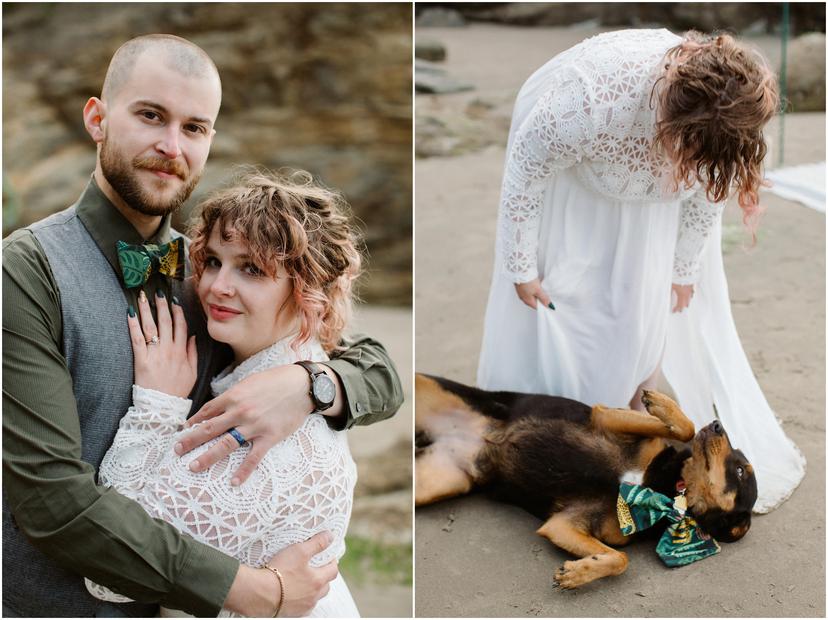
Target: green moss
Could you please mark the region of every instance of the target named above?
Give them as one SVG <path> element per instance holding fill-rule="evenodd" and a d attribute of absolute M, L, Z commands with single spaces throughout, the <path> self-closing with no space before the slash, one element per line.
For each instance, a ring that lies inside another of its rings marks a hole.
<path fill-rule="evenodd" d="M 382 544 L 363 538 L 346 536 L 346 552 L 339 564 L 339 568 L 346 580 L 361 583 L 368 582 L 386 584 L 413 585 L 412 551 L 412 544 Z"/>
<path fill-rule="evenodd" d="M 733 250 L 744 249 L 750 249 L 752 242 L 750 234 L 745 228 L 743 224 L 723 224 L 722 229 L 722 251 L 723 255 L 729 255 Z M 757 232 L 757 246 L 761 240 L 764 231 L 760 228 Z"/>

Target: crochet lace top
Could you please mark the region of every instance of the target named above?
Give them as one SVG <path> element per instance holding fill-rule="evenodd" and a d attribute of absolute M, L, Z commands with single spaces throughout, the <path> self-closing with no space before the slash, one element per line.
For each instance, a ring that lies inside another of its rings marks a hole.
<path fill-rule="evenodd" d="M 137 502 L 152 516 L 169 522 L 179 530 L 253 567 L 261 567 L 280 550 L 291 544 L 304 541 L 325 529 L 333 535 L 333 543 L 310 562 L 317 566 L 341 557 L 345 551 L 344 537 L 348 526 L 357 474 L 347 443 L 346 433 L 332 430 L 321 414 L 311 414 L 295 432 L 269 450 L 247 481 L 240 486 L 233 487 L 229 482 L 251 448 L 246 444 L 205 471 L 196 473 L 189 470 L 188 464 L 217 442 L 218 437 L 180 458 L 172 451 L 191 406 L 191 401 L 137 386 L 133 387 L 133 405 L 122 419 L 116 436 L 100 467 L 99 484 L 110 486 Z M 252 356 L 233 369 L 226 369 L 210 384 L 216 397 L 251 374 L 300 360 L 324 361 L 328 358 L 318 341 L 305 342 L 297 352 L 291 348 L 289 337 Z M 87 587 L 98 598 L 118 602 L 130 600 L 88 580 Z"/>
<path fill-rule="evenodd" d="M 675 255 L 673 281 L 678 284 L 690 284 L 696 281 L 699 256 L 712 226 L 721 214 L 723 203 L 715 204 L 708 201 L 703 188 L 696 187 L 674 191 L 669 163 L 652 150 L 656 119 L 655 97 L 651 98 L 653 87 L 664 68 L 664 54 L 683 39 L 663 29 L 659 30 L 625 30 L 597 35 L 559 54 L 538 71 L 535 77 L 544 76 L 543 91 L 520 126 L 512 129 L 501 194 L 499 225 L 500 252 L 505 273 L 513 282 L 526 282 L 538 277 L 537 256 L 539 218 L 548 181 L 560 170 L 571 167 L 581 182 L 593 191 L 611 200 L 622 202 L 652 203 L 681 201 L 679 237 Z"/>

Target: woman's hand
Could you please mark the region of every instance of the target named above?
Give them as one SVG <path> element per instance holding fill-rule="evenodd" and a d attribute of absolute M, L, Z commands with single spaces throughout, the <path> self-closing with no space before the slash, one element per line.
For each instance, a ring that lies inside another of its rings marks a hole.
<path fill-rule="evenodd" d="M 138 386 L 185 398 L 190 394 L 197 378 L 197 354 L 195 336 L 187 338 L 187 326 L 182 307 L 177 303 L 173 302 L 171 318 L 167 300 L 159 289 L 156 299 L 158 326 L 154 322 L 146 295 L 141 291 L 138 302 L 140 319 L 133 312 L 127 317 L 133 351 L 135 382 Z"/>
<path fill-rule="evenodd" d="M 298 365 L 291 364 L 274 368 L 249 376 L 206 404 L 186 422 L 185 428 L 200 423 L 195 429 L 184 435 L 174 448 L 176 454 L 182 455 L 216 437 L 222 438 L 189 465 L 191 471 L 200 472 L 240 447 L 238 442 L 225 431 L 235 428 L 252 446 L 244 461 L 234 473 L 231 484 L 235 486 L 244 482 L 271 448 L 300 427 L 315 407 L 310 395 L 310 380 L 307 371 Z M 323 367 L 336 386 L 335 404 L 323 414 L 336 416 L 341 412 L 344 402 L 338 377 L 327 367 Z"/>
<path fill-rule="evenodd" d="M 676 296 L 676 302 L 672 309 L 672 313 L 680 312 L 687 308 L 694 294 L 694 285 L 684 285 L 672 284 L 672 291 Z"/>
<path fill-rule="evenodd" d="M 518 297 L 528 306 L 533 309 L 536 309 L 536 302 L 539 301 L 544 305 L 554 310 L 555 308 L 546 292 L 542 287 L 538 278 L 525 283 L 516 283 L 515 287 Z"/>

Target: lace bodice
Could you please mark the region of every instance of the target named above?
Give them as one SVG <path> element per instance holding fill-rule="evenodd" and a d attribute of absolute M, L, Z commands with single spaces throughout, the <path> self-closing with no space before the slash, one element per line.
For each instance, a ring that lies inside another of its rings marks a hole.
<path fill-rule="evenodd" d="M 538 226 L 547 183 L 556 172 L 570 167 L 584 185 L 611 200 L 645 203 L 682 201 L 680 239 L 677 249 L 675 283 L 690 283 L 697 269 L 698 256 L 709 227 L 721 210 L 705 200 L 702 190 L 694 188 L 674 192 L 668 163 L 652 151 L 656 118 L 655 101 L 651 104 L 651 91 L 663 68 L 663 56 L 682 39 L 664 29 L 618 31 L 595 36 L 556 56 L 530 78 L 518 98 L 526 96 L 540 80 L 541 92 L 525 117 L 514 119 L 507 156 L 500 203 L 499 234 L 500 252 L 505 273 L 513 282 L 526 282 L 538 277 L 537 262 Z"/>
<path fill-rule="evenodd" d="M 269 450 L 247 481 L 239 487 L 231 486 L 230 480 L 250 450 L 249 445 L 240 448 L 204 472 L 192 473 L 187 465 L 219 440 L 215 439 L 181 458 L 172 451 L 191 406 L 190 401 L 133 385 L 133 405 L 121 421 L 118 432 L 100 467 L 99 482 L 137 501 L 151 516 L 165 520 L 181 531 L 236 558 L 241 562 L 256 567 L 261 566 L 281 549 L 325 530 L 332 532 L 334 542 L 311 560 L 312 565 L 320 565 L 341 557 L 345 550 L 344 538 L 349 522 L 356 476 L 356 468 L 349 451 L 345 432 L 333 431 L 320 414 L 310 415 L 298 430 Z M 315 342 L 301 346 L 298 352 L 290 348 L 288 337 L 215 377 L 211 385 L 214 395 L 220 394 L 251 374 L 304 359 L 323 361 L 328 359 L 322 347 Z M 87 587 L 97 597 L 121 602 L 129 600 L 87 580 Z"/>

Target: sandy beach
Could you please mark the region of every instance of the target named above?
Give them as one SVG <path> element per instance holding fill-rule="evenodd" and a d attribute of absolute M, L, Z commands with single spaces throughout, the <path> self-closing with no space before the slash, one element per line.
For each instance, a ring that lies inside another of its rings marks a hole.
<path fill-rule="evenodd" d="M 762 203 L 766 208 L 756 247 L 750 250 L 736 203 L 726 206 L 724 224 L 724 253 L 733 313 L 743 345 L 764 393 L 789 435 L 808 459 L 807 475 L 790 500 L 769 515 L 755 516 L 750 533 L 740 543 L 725 545 L 721 554 L 690 567 L 667 570 L 647 544 L 629 547 L 630 566 L 626 574 L 568 593 L 552 588 L 552 574 L 568 556 L 533 533 L 541 522 L 517 508 L 496 503 L 480 495 L 452 500 L 416 511 L 416 583 L 415 608 L 417 616 L 493 617 L 498 616 L 661 616 L 820 617 L 825 615 L 825 215 L 765 192 Z M 454 78 L 473 84 L 475 90 L 443 96 L 417 95 L 417 140 L 428 136 L 433 156 L 416 160 L 415 255 L 416 370 L 474 384 L 494 252 L 496 219 L 509 115 L 518 88 L 535 69 L 558 52 L 599 31 L 593 27 L 535 28 L 474 25 L 458 29 L 418 28 L 417 37 L 443 42 L 448 53 L 444 66 Z M 825 160 L 825 114 L 811 113 L 785 116 L 784 164 L 791 165 Z M 775 63 L 779 55 L 777 38 L 750 39 Z M 769 167 L 777 161 L 779 128 L 776 119 L 766 131 L 771 147 Z M 425 131 L 443 124 L 445 139 L 436 132 Z"/>

